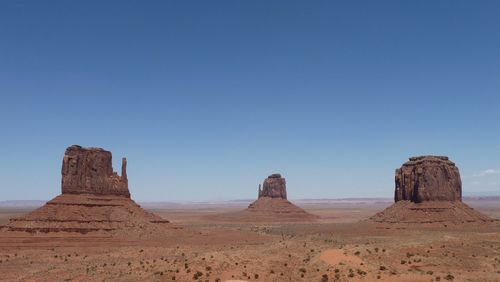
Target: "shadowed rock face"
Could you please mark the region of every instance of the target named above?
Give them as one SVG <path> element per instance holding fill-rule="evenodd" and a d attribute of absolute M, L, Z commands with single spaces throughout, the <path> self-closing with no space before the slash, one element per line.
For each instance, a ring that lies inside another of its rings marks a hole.
<path fill-rule="evenodd" d="M 282 178 L 280 174 L 273 174 L 264 180 L 262 190 L 260 186 L 259 189 L 259 198 L 264 197 L 276 198 L 287 199 L 286 188 L 286 182 L 284 178 Z"/>
<path fill-rule="evenodd" d="M 62 194 L 82 194 L 105 195 L 111 195 L 129 197 L 128 182 L 126 171 L 126 159 L 122 158 L 122 175 L 120 176 L 112 169 L 112 156 L 111 152 L 98 148 L 83 148 L 77 144 L 67 148 L 63 159 L 62 170 Z"/>
<path fill-rule="evenodd" d="M 429 201 L 461 201 L 462 195 L 462 186 L 459 171 L 455 164 L 446 157 L 442 156 L 422 156 L 410 158 L 408 162 L 404 163 L 401 168 L 396 170 L 395 181 L 396 186 L 395 193 L 395 202 L 402 201 L 409 201 L 419 203 Z"/>

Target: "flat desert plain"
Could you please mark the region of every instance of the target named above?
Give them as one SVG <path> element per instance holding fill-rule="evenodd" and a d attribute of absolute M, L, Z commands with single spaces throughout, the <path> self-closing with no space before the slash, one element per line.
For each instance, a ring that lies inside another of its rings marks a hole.
<path fill-rule="evenodd" d="M 366 219 L 392 204 L 391 199 L 352 199 L 348 200 L 326 200 L 292 201 L 310 213 L 320 217 L 316 222 L 275 223 L 224 221 L 218 220 L 216 215 L 235 212 L 246 208 L 250 201 L 175 204 L 163 203 L 144 203 L 143 207 L 171 221 L 172 228 L 164 234 L 150 234 L 140 239 L 123 237 L 110 237 L 105 234 L 74 235 L 69 233 L 46 236 L 42 234 L 37 235 L 4 233 L 0 235 L 0 280 L 5 281 L 363 281 L 500 281 L 500 225 L 499 221 L 489 224 L 454 224 L 410 225 L 373 223 Z M 500 198 L 468 198 L 463 201 L 492 218 L 500 219 Z M 29 212 L 31 208 L 5 207 L 0 209 L 0 225 L 6 224 L 10 218 Z"/>

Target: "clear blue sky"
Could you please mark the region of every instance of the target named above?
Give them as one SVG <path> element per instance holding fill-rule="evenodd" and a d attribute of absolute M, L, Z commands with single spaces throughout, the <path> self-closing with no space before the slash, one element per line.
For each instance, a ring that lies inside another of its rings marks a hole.
<path fill-rule="evenodd" d="M 128 156 L 131 193 L 136 200 L 149 201 L 236 199 L 256 197 L 258 184 L 270 173 L 280 172 L 287 178 L 289 198 L 325 198 L 393 195 L 395 170 L 412 155 L 429 154 L 448 155 L 461 169 L 465 192 L 500 191 L 500 1 L 249 1 L 230 0 L 226 1 L 0 1 L 0 200 L 23 199 L 48 199 L 60 193 L 60 168 L 65 148 L 72 144 L 103 147 L 113 152 L 115 170 L 119 171 L 120 157 Z"/>

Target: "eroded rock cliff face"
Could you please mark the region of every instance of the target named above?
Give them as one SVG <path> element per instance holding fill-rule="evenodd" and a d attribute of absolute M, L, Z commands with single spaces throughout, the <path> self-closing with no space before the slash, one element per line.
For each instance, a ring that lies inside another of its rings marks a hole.
<path fill-rule="evenodd" d="M 226 213 L 208 217 L 212 220 L 231 222 L 276 223 L 279 222 L 308 222 L 317 220 L 318 216 L 309 213 L 287 200 L 286 181 L 281 175 L 276 173 L 269 176 L 265 179 L 263 185 L 259 186 L 258 195 L 258 199 L 250 204 L 247 209 L 242 211 Z"/>
<path fill-rule="evenodd" d="M 447 157 L 441 156 L 420 156 L 410 158 L 408 162 L 404 163 L 401 168 L 396 170 L 395 183 L 395 202 L 402 201 L 409 201 L 417 203 L 428 201 L 461 201 L 462 193 L 462 187 L 459 170 Z"/>
<path fill-rule="evenodd" d="M 74 145 L 66 149 L 62 166 L 62 194 L 49 201 L 43 206 L 25 215 L 10 220 L 9 224 L 0 229 L 9 232 L 25 232 L 33 234 L 45 233 L 54 234 L 101 234 L 123 236 L 127 238 L 149 236 L 148 234 L 160 234 L 169 228 L 168 221 L 155 214 L 145 211 L 130 198 L 126 168 L 126 158 L 122 159 L 122 173 L 120 177 L 112 168 L 112 157 L 111 152 L 98 148 L 84 148 L 80 146 Z"/>
<path fill-rule="evenodd" d="M 462 188 L 460 176 L 458 168 L 447 157 L 441 156 L 421 156 L 410 158 L 408 162 L 404 163 L 401 168 L 396 170 L 395 181 L 395 203 L 383 211 L 378 213 L 370 218 L 371 221 L 382 223 L 425 224 L 444 224 L 445 227 L 448 224 L 481 223 L 492 222 L 495 221 L 470 207 L 462 202 Z"/>
<path fill-rule="evenodd" d="M 287 199 L 286 187 L 286 183 L 285 178 L 282 178 L 280 174 L 272 174 L 266 178 L 263 184 L 262 189 L 259 186 L 259 193 L 258 198 L 265 197 L 276 198 Z"/>
<path fill-rule="evenodd" d="M 111 195 L 129 197 L 128 182 L 126 171 L 126 158 L 122 159 L 122 176 L 113 171 L 112 164 L 112 153 L 100 148 L 84 148 L 78 145 L 74 145 L 67 148 L 63 158 L 62 171 L 62 194 L 81 194 L 104 195 Z"/>

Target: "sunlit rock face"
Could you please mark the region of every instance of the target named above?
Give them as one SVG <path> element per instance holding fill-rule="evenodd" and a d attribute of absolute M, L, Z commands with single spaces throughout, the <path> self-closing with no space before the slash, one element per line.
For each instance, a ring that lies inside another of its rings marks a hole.
<path fill-rule="evenodd" d="M 262 189 L 259 186 L 259 198 L 264 197 L 276 198 L 287 199 L 286 188 L 286 183 L 285 178 L 282 178 L 280 174 L 273 174 L 266 178 L 263 184 Z"/>
<path fill-rule="evenodd" d="M 98 235 L 122 236 L 127 238 L 148 236 L 166 231 L 169 226 L 168 221 L 155 214 L 145 211 L 130 198 L 126 168 L 126 159 L 122 158 L 122 171 L 120 176 L 112 169 L 112 156 L 110 152 L 100 148 L 84 148 L 76 144 L 67 148 L 63 157 L 62 170 L 62 194 L 49 201 L 41 207 L 29 213 L 16 218 L 12 218 L 6 226 L 0 227 L 0 231 L 15 232 L 26 232 L 32 234 L 46 233 L 50 236 L 63 233 L 62 237 L 71 234 L 78 236 L 89 234 Z"/>
<path fill-rule="evenodd" d="M 63 159 L 62 170 L 62 194 L 82 194 L 105 195 L 111 195 L 129 197 L 128 182 L 126 170 L 126 158 L 122 159 L 122 176 L 113 171 L 112 164 L 112 153 L 100 148 L 84 148 L 78 145 L 74 145 L 67 148 Z"/>
<path fill-rule="evenodd" d="M 458 168 L 446 156 L 420 156 L 410 158 L 408 162 L 404 163 L 401 168 L 397 169 L 395 175 L 395 202 L 402 201 L 409 201 L 419 203 L 429 201 L 461 201 L 462 197 L 462 187 L 460 175 Z"/>

